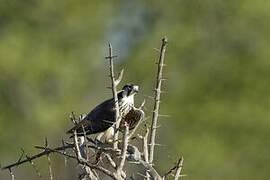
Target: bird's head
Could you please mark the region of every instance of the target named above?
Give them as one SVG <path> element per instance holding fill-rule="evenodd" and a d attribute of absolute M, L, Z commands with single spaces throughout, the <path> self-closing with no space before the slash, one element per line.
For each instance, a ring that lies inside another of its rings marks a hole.
<path fill-rule="evenodd" d="M 137 94 L 139 90 L 139 86 L 137 85 L 132 84 L 129 84 L 125 85 L 122 89 L 122 90 L 126 96 L 129 96 Z"/>

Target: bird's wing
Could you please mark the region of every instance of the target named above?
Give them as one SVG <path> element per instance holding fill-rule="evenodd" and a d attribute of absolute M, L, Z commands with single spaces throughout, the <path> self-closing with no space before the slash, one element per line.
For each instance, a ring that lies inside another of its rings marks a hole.
<path fill-rule="evenodd" d="M 105 131 L 107 129 L 113 125 L 115 117 L 115 113 L 114 104 L 112 99 L 110 99 L 102 103 L 95 108 L 89 113 L 88 112 L 87 116 L 83 119 L 76 125 L 68 131 L 66 132 L 68 133 L 72 133 L 76 130 L 78 134 L 81 134 L 85 132 L 87 134 L 93 134 Z"/>
<path fill-rule="evenodd" d="M 130 130 L 134 129 L 135 127 L 139 122 L 140 121 L 144 118 L 145 114 L 143 110 L 133 107 L 126 116 L 122 118 L 120 125 L 120 129 L 123 129 L 124 127 L 125 121 L 128 125 Z"/>

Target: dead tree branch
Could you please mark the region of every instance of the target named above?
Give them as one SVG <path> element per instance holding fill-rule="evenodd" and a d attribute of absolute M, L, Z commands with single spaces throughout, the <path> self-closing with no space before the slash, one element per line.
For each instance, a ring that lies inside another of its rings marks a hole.
<path fill-rule="evenodd" d="M 125 128 L 123 138 L 123 142 L 121 154 L 121 159 L 118 167 L 117 168 L 117 172 L 119 176 L 122 173 L 123 169 L 126 159 L 127 152 L 128 142 L 128 138 L 129 126 L 128 128 L 127 124 L 125 124 Z"/>
<path fill-rule="evenodd" d="M 117 94 L 117 85 L 120 83 L 123 76 L 123 72 L 125 72 L 122 70 L 117 80 L 115 77 L 114 70 L 114 65 L 113 60 L 116 56 L 113 55 L 113 51 L 112 46 L 113 45 L 109 44 L 109 56 L 106 58 L 109 59 L 110 73 L 111 83 L 111 87 L 115 104 L 115 118 L 114 131 L 115 132 L 114 135 L 113 139 L 114 141 L 113 145 L 114 149 L 117 149 L 118 147 L 118 131 L 120 124 L 121 119 L 119 110 L 119 106 Z"/>
<path fill-rule="evenodd" d="M 178 180 L 181 176 L 181 170 L 182 172 L 184 158 L 182 157 L 181 157 L 178 162 L 177 165 L 175 176 L 174 180 Z"/>
<path fill-rule="evenodd" d="M 178 180 L 181 176 L 183 176 L 181 173 L 183 167 L 183 163 L 184 159 L 182 156 L 178 161 L 174 167 L 173 167 L 167 172 L 163 175 L 164 180 L 165 179 L 170 175 L 174 175 L 174 180 Z M 172 173 L 175 172 L 174 174 Z"/>
<path fill-rule="evenodd" d="M 26 156 L 28 157 L 22 160 L 22 157 L 21 160 L 20 160 L 15 163 L 11 164 L 7 166 L 2 167 L 3 171 L 5 169 L 10 169 L 14 167 L 18 166 L 24 163 L 32 161 L 41 157 L 45 155 L 47 155 L 53 153 L 62 151 L 68 149 L 72 148 L 75 146 L 72 144 L 67 144 L 69 145 L 60 146 L 62 147 L 57 147 L 53 149 L 48 148 L 44 147 L 36 146 L 36 148 L 41 149 L 45 150 L 44 151 L 35 155 L 31 156 Z"/>
<path fill-rule="evenodd" d="M 174 180 L 178 180 L 182 176 L 181 173 L 183 166 L 183 157 L 179 159 L 175 166 L 162 176 L 159 173 L 155 168 L 153 164 L 155 146 L 157 146 L 156 139 L 158 124 L 158 117 L 168 117 L 168 115 L 160 115 L 159 110 L 161 94 L 161 86 L 164 79 L 162 76 L 164 64 L 164 59 L 167 43 L 167 39 L 163 37 L 159 53 L 158 65 L 154 97 L 155 100 L 153 110 L 151 128 L 145 127 L 145 135 L 138 135 L 138 136 L 142 143 L 142 147 L 138 147 L 130 142 L 133 138 L 136 139 L 136 135 L 134 135 L 139 126 L 147 119 L 142 109 L 145 102 L 144 100 L 139 108 L 131 107 L 138 112 L 141 111 L 140 119 L 133 129 L 129 132 L 128 122 L 124 124 L 124 128 L 122 137 L 119 134 L 119 128 L 121 119 L 121 115 L 119 111 L 119 104 L 117 94 L 117 85 L 121 82 L 123 75 L 123 69 L 119 74 L 118 78 L 115 77 L 113 60 L 116 56 L 113 55 L 112 47 L 109 43 L 109 55 L 105 58 L 109 60 L 109 64 L 111 84 L 111 88 L 115 105 L 115 122 L 112 129 L 114 129 L 113 144 L 101 141 L 97 138 L 94 140 L 86 136 L 86 131 L 82 125 L 84 136 L 77 134 L 76 129 L 73 133 L 73 142 L 68 143 L 62 140 L 62 146 L 53 148 L 49 148 L 47 138 L 44 146 L 36 146 L 34 147 L 42 151 L 32 156 L 26 156 L 23 150 L 18 161 L 2 168 L 3 169 L 8 169 L 12 180 L 14 180 L 13 168 L 27 162 L 31 163 L 38 174 L 39 173 L 34 163 L 35 160 L 43 156 L 47 156 L 49 168 L 49 176 L 50 180 L 54 180 L 51 162 L 51 153 L 55 153 L 59 154 L 65 158 L 65 164 L 67 159 L 71 159 L 76 160 L 83 172 L 79 179 L 84 180 L 88 179 L 93 180 L 99 180 L 101 173 L 109 177 L 114 180 L 123 180 L 128 179 L 125 166 L 127 163 L 134 164 L 141 166 L 146 173 L 142 176 L 148 180 L 152 179 L 157 180 L 165 180 L 170 175 L 174 175 Z M 70 117 L 71 121 L 76 125 L 84 117 L 76 118 L 73 112 Z M 98 163 L 91 163 L 90 161 L 91 157 L 96 157 Z M 106 158 L 106 163 L 102 163 L 104 158 Z M 130 179 L 135 179 L 133 175 Z M 92 149 L 93 154 L 89 153 Z M 70 149 L 74 151 L 65 151 Z M 131 174 L 140 174 L 132 172 Z M 134 116 L 133 118 L 137 120 Z"/>
<path fill-rule="evenodd" d="M 158 63 L 158 67 L 156 80 L 155 93 L 155 99 L 154 108 L 152 116 L 152 120 L 150 136 L 150 147 L 149 158 L 149 162 L 150 164 L 153 163 L 154 156 L 154 152 L 156 135 L 156 131 L 158 118 L 160 101 L 161 90 L 162 80 L 162 76 L 164 64 L 165 55 L 166 47 L 168 42 L 166 38 L 163 38 L 162 41 L 160 49 L 160 53 Z"/>

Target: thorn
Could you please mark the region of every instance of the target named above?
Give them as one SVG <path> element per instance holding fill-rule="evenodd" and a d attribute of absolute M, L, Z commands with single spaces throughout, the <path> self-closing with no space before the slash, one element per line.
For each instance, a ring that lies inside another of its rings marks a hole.
<path fill-rule="evenodd" d="M 105 87 L 108 89 L 112 89 L 112 87 Z"/>
<path fill-rule="evenodd" d="M 73 124 L 76 125 L 77 125 L 76 118 L 76 116 L 74 112 L 72 111 L 69 117 Z"/>
<path fill-rule="evenodd" d="M 160 100 L 155 100 L 155 102 L 159 103 L 163 102 Z M 154 110 L 153 112 L 155 112 Z"/>
<path fill-rule="evenodd" d="M 167 145 L 159 144 L 155 143 L 154 146 L 161 146 L 165 147 Z M 150 146 L 153 144 L 148 144 Z"/>
<path fill-rule="evenodd" d="M 145 175 L 138 172 L 137 174 L 140 176 L 145 177 L 143 178 L 147 178 L 147 176 L 145 176 Z"/>
<path fill-rule="evenodd" d="M 117 55 L 112 55 L 114 56 L 108 56 L 104 58 L 106 59 L 112 59 L 118 57 Z"/>
<path fill-rule="evenodd" d="M 157 48 L 152 48 L 159 53 L 160 53 L 160 50 Z"/>
<path fill-rule="evenodd" d="M 22 153 L 17 162 L 18 164 L 22 159 L 23 157 L 25 152 L 24 151 L 22 147 L 21 149 Z"/>
<path fill-rule="evenodd" d="M 167 93 L 167 91 L 164 91 L 157 89 L 152 90 L 155 92 L 163 93 Z"/>
<path fill-rule="evenodd" d="M 158 125 L 158 126 L 151 128 L 153 129 L 157 129 L 161 127 L 161 125 Z"/>
<path fill-rule="evenodd" d="M 80 114 L 79 119 L 80 121 L 84 119 L 87 115 L 85 114 Z"/>
<path fill-rule="evenodd" d="M 63 138 L 62 138 L 61 142 L 62 140 L 62 146 L 65 146 L 65 142 Z"/>
<path fill-rule="evenodd" d="M 45 146 L 47 149 L 48 145 L 48 141 L 46 136 L 45 138 Z"/>
<path fill-rule="evenodd" d="M 164 45 L 168 43 L 168 41 L 167 37 L 163 37 L 162 40 L 162 44 L 164 44 Z"/>
<path fill-rule="evenodd" d="M 166 67 L 168 65 L 166 64 L 159 64 L 159 62 L 154 63 L 158 65 L 161 67 L 162 65 L 162 67 Z"/>
<path fill-rule="evenodd" d="M 168 117 L 166 118 L 172 117 L 170 115 L 166 115 L 158 114 L 158 116 L 163 117 Z"/>
<path fill-rule="evenodd" d="M 169 79 L 166 78 L 162 78 L 158 80 L 165 81 Z"/>

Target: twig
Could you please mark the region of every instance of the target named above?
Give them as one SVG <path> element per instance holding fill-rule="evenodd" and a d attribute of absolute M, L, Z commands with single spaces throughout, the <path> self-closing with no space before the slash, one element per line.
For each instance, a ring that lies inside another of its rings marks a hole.
<path fill-rule="evenodd" d="M 162 180 L 162 178 L 154 168 L 153 166 L 146 162 L 142 160 L 138 161 L 144 166 L 146 170 L 148 170 L 149 173 L 154 180 Z M 146 177 L 148 180 L 148 175 Z"/>
<path fill-rule="evenodd" d="M 164 179 L 168 177 L 166 176 L 172 175 L 175 170 L 175 174 L 178 174 L 177 173 L 177 171 L 180 170 L 180 171 L 183 169 L 181 169 L 183 166 L 183 160 L 184 160 L 182 156 L 173 167 L 163 175 Z M 181 177 L 183 175 L 178 175 Z M 181 174 L 181 172 L 179 173 Z M 174 176 L 177 177 L 175 175 Z"/>
<path fill-rule="evenodd" d="M 117 94 L 117 84 L 119 84 L 123 75 L 123 71 L 121 71 L 120 75 L 117 81 L 116 81 L 114 73 L 114 69 L 113 58 L 114 58 L 111 44 L 109 44 L 109 56 L 106 58 L 109 59 L 110 72 L 111 84 L 112 87 L 111 87 L 115 104 L 115 122 L 116 122 L 114 126 L 115 130 L 114 136 L 113 138 L 114 142 L 113 145 L 114 149 L 117 149 L 118 147 L 118 140 L 117 142 L 118 136 L 118 130 L 120 123 L 121 119 L 119 110 L 119 106 Z"/>
<path fill-rule="evenodd" d="M 156 129 L 157 125 L 158 115 L 160 100 L 161 89 L 162 79 L 162 73 L 164 64 L 164 60 L 167 43 L 167 39 L 163 37 L 161 46 L 160 48 L 160 52 L 158 66 L 157 76 L 156 80 L 155 95 L 154 111 L 153 111 L 151 128 L 150 137 L 150 151 L 149 162 L 150 164 L 153 162 L 154 154 L 155 143 L 156 133 Z"/>
<path fill-rule="evenodd" d="M 49 154 L 54 153 L 56 153 L 62 155 L 66 158 L 78 159 L 76 158 L 78 157 L 71 155 L 70 155 L 66 153 L 61 150 L 52 149 L 44 147 L 36 146 L 35 148 L 44 150 L 48 151 Z M 72 147 L 74 147 L 73 145 Z"/>
<path fill-rule="evenodd" d="M 148 138 L 149 130 L 147 126 L 146 128 L 146 132 L 144 136 L 141 136 L 141 138 L 143 141 L 143 145 L 142 150 L 143 148 L 144 161 L 147 163 L 149 163 L 149 158 L 148 143 Z M 145 176 L 147 180 L 151 179 L 150 178 L 150 176 L 147 169 L 146 172 L 146 176 Z"/>
<path fill-rule="evenodd" d="M 182 172 L 184 158 L 182 157 L 181 157 L 178 162 L 177 165 L 177 167 L 175 175 L 174 180 L 178 180 L 181 176 L 181 170 Z"/>
<path fill-rule="evenodd" d="M 99 166 L 91 164 L 87 161 L 84 159 L 82 159 L 78 161 L 78 163 L 89 167 L 93 169 L 94 169 L 98 170 L 111 177 L 115 177 L 113 175 L 113 173 L 112 173 L 108 170 Z M 72 159 L 78 160 L 79 159 L 75 156 L 71 156 L 73 155 L 64 154 L 61 150 L 57 151 L 59 150 L 47 149 L 56 153 L 58 153 Z M 39 147 L 42 148 L 43 150 L 43 147 Z"/>
<path fill-rule="evenodd" d="M 27 155 L 25 155 L 28 160 L 28 161 L 32 166 L 39 177 L 41 177 L 41 174 L 36 165 L 31 159 L 30 161 L 30 157 Z"/>
<path fill-rule="evenodd" d="M 146 128 L 146 132 L 144 137 L 143 138 L 143 148 L 144 160 L 147 162 L 149 162 L 149 158 L 148 147 L 148 140 L 147 142 L 148 138 L 149 130 L 150 129 Z"/>
<path fill-rule="evenodd" d="M 81 154 L 80 148 L 79 147 L 77 134 L 76 130 L 74 130 L 74 134 L 73 138 L 74 138 L 75 149 L 76 155 L 78 159 L 78 161 L 82 160 L 83 158 Z"/>
<path fill-rule="evenodd" d="M 64 157 L 64 162 L 65 168 L 67 165 L 67 159 L 65 155 Z M 65 143 L 62 137 L 62 146 L 65 146 Z M 66 154 L 66 152 L 67 151 L 63 150 L 63 154 Z"/>
<path fill-rule="evenodd" d="M 116 163 L 115 163 L 110 154 L 106 153 L 105 152 L 105 156 L 108 161 L 114 169 L 117 167 Z"/>
<path fill-rule="evenodd" d="M 50 180 L 53 180 L 53 173 L 52 172 L 51 161 L 49 153 L 47 156 L 49 170 L 49 174 Z"/>
<path fill-rule="evenodd" d="M 118 174 L 122 173 L 124 165 L 126 158 L 127 153 L 128 139 L 128 133 L 129 131 L 127 123 L 126 122 L 125 127 L 123 138 L 123 142 L 121 154 L 121 159 L 118 167 L 117 168 L 117 172 Z"/>
<path fill-rule="evenodd" d="M 9 168 L 9 172 L 10 174 L 11 180 L 15 180 L 15 176 L 14 175 L 11 168 Z"/>
<path fill-rule="evenodd" d="M 77 159 L 78 163 L 82 165 L 82 169 L 83 169 L 86 176 L 91 180 L 98 180 L 98 179 L 91 167 L 88 164 L 88 155 L 85 154 L 85 151 L 88 152 L 84 149 L 86 148 L 85 144 L 85 140 L 84 137 L 79 137 L 84 139 L 79 139 L 82 141 L 78 142 L 78 139 L 77 134 L 75 129 L 74 134 L 74 139 L 75 149 L 77 157 Z"/>

